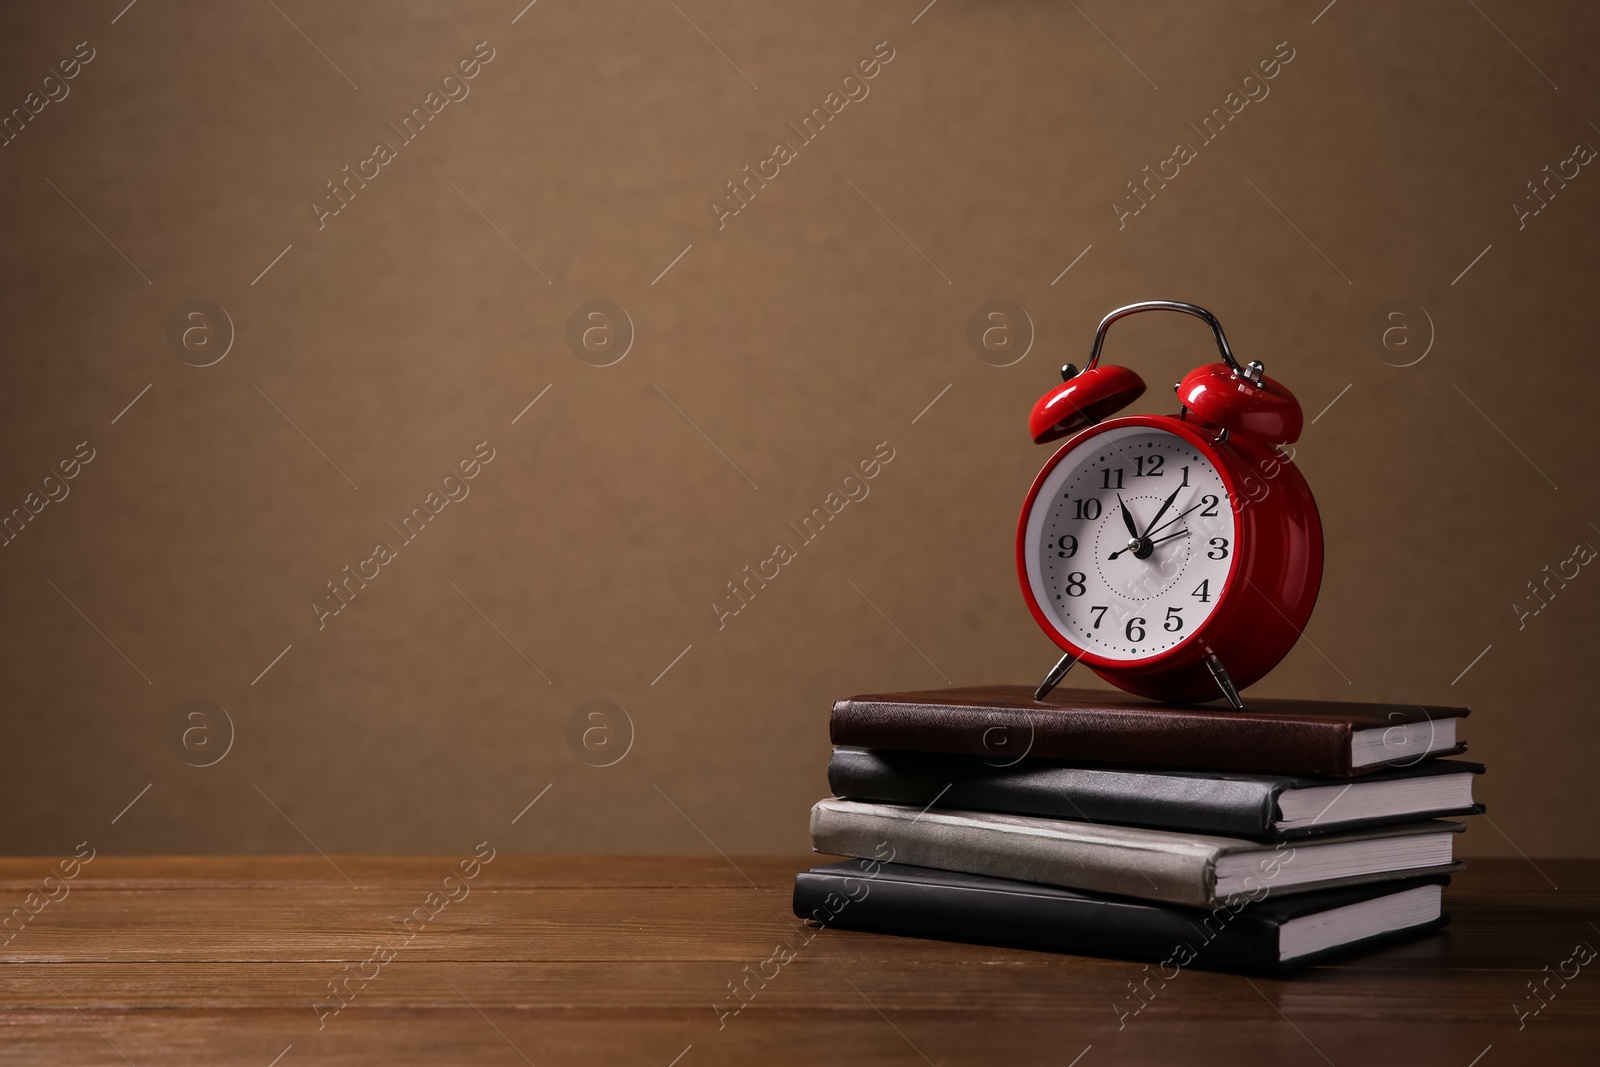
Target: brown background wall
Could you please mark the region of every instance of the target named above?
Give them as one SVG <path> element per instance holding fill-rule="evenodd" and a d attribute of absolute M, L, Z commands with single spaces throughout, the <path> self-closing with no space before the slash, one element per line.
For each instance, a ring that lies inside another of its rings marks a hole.
<path fill-rule="evenodd" d="M 55 853 L 87 838 L 107 851 L 459 851 L 486 837 L 528 851 L 803 850 L 808 805 L 823 792 L 830 699 L 861 690 L 1038 678 L 1055 656 L 1022 605 L 1010 556 L 1016 508 L 1046 452 L 1026 440 L 1025 413 L 1112 306 L 1152 296 L 1193 300 L 1218 312 L 1242 358 L 1262 358 L 1314 416 L 1297 454 L 1321 507 L 1330 548 L 1323 595 L 1307 636 L 1257 693 L 1466 703 L 1491 815 L 1466 838 L 1472 854 L 1599 854 L 1593 674 L 1600 576 L 1586 569 L 1520 629 L 1512 604 L 1581 542 L 1599 545 L 1593 345 L 1600 175 L 1588 166 L 1519 230 L 1524 184 L 1600 138 L 1594 9 L 1578 3 L 1104 3 L 831 3 L 566 4 L 227 4 L 110 1 L 91 5 L 8 5 L 0 19 L 0 106 L 13 108 L 85 39 L 95 56 L 0 154 L 4 279 L 0 506 L 16 507 L 84 440 L 95 457 L 0 555 L 5 735 L 0 848 Z M 712 602 L 883 440 L 895 458 L 834 523 L 719 633 Z M 894 51 L 869 88 L 720 231 L 709 202 L 885 40 Z M 484 439 L 495 459 L 321 631 L 310 603 Z M 308 205 L 483 40 L 494 60 L 323 229 Z M 1294 58 L 1198 157 L 1121 230 L 1111 204 L 1283 42 Z M 1140 410 L 1169 410 L 1168 383 L 1214 354 L 1200 325 L 1170 315 L 1122 323 L 1109 350 L 1152 383 Z M 565 341 L 569 315 L 595 298 L 624 307 L 637 334 L 625 359 L 604 369 L 581 362 Z M 991 367 L 965 341 L 968 316 L 994 298 L 1025 307 L 1037 335 L 1020 363 Z M 220 363 L 191 367 L 167 343 L 168 316 L 196 298 L 224 307 L 236 337 Z M 590 767 L 567 741 L 573 709 L 599 698 L 626 708 L 635 736 L 620 763 Z M 1403 297 L 1424 307 L 1437 336 L 1419 364 L 1428 326 L 1412 313 L 1412 348 L 1385 353 L 1365 338 L 1379 307 Z M 236 734 L 222 761 L 223 724 L 174 743 L 169 724 L 190 699 L 224 707 Z"/>

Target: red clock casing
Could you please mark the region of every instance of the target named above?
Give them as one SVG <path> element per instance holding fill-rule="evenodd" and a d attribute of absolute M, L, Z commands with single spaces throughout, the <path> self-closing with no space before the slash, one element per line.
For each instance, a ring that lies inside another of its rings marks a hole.
<path fill-rule="evenodd" d="M 1221 695 L 1205 659 L 1214 653 L 1240 690 L 1261 678 L 1280 662 L 1299 637 L 1314 608 L 1324 562 L 1320 518 L 1308 485 L 1294 464 L 1263 443 L 1236 435 L 1219 442 L 1219 431 L 1170 415 L 1133 415 L 1099 423 L 1069 438 L 1044 466 L 1030 488 L 1020 513 L 1016 542 L 1017 565 L 1024 598 L 1036 622 L 1055 643 L 1112 684 L 1138 695 L 1173 702 L 1211 700 Z M 1027 574 L 1027 521 L 1046 478 L 1064 457 L 1090 437 L 1114 428 L 1133 426 L 1171 432 L 1202 452 L 1221 475 L 1234 516 L 1237 550 L 1215 609 L 1187 640 L 1166 651 L 1138 661 L 1112 660 L 1074 644 L 1048 616 L 1036 599 Z"/>

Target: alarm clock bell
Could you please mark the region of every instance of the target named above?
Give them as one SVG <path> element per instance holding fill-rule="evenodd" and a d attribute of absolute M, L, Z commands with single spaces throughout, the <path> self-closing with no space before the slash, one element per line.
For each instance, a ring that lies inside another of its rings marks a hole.
<path fill-rule="evenodd" d="M 1258 360 L 1241 367 L 1232 353 L 1218 319 L 1207 310 L 1196 305 L 1173 301 L 1147 301 L 1120 307 L 1106 316 L 1098 327 L 1089 360 L 1081 372 L 1070 363 L 1061 368 L 1063 382 L 1037 400 L 1029 416 L 1029 431 L 1036 444 L 1064 438 L 1115 414 L 1142 396 L 1147 386 L 1132 369 L 1115 365 L 1099 366 L 1099 359 L 1109 325 L 1129 315 L 1152 310 L 1178 311 L 1200 318 L 1212 327 L 1223 362 L 1204 365 L 1190 372 L 1175 388 L 1185 412 L 1191 412 L 1202 423 L 1270 445 L 1293 443 L 1300 437 L 1304 417 L 1298 401 L 1284 385 L 1264 375 L 1264 365 Z"/>

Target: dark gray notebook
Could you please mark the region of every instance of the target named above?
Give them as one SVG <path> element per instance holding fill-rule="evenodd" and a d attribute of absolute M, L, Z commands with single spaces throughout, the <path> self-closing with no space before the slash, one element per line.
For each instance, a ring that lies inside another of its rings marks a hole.
<path fill-rule="evenodd" d="M 1280 839 L 1363 826 L 1478 813 L 1485 809 L 1472 801 L 1473 778 L 1484 771 L 1483 765 L 1457 760 L 1429 760 L 1352 779 L 1178 770 L 1132 770 L 1071 766 L 1055 762 L 1026 760 L 1011 766 L 996 766 L 977 757 L 841 747 L 834 749 L 828 772 L 830 788 L 839 797 L 911 806 L 1006 812 L 1099 823 L 1114 823 L 1202 833 Z"/>

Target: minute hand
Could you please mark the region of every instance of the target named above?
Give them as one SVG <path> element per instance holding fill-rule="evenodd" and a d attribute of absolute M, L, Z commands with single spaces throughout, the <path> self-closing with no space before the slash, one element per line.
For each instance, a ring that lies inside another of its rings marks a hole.
<path fill-rule="evenodd" d="M 1143 533 L 1136 535 L 1139 539 L 1146 538 L 1156 527 L 1156 523 L 1160 522 L 1161 518 L 1170 507 L 1183 487 L 1179 486 L 1166 499 Z"/>

